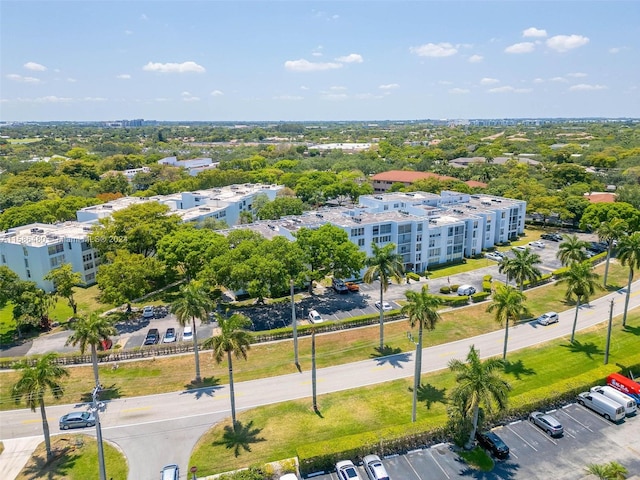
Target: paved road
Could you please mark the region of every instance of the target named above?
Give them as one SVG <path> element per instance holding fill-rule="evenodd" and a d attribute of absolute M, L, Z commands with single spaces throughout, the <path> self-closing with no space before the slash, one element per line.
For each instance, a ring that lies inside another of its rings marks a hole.
<path fill-rule="evenodd" d="M 163 464 L 171 462 L 187 465 L 191 450 L 200 435 L 216 422 L 229 415 L 229 401 L 228 386 L 223 385 L 203 389 L 113 400 L 108 402 L 102 415 L 104 438 L 117 443 L 124 451 L 130 463 L 130 480 L 153 479 Z M 320 369 L 317 373 L 318 394 L 322 394 L 390 381 L 411 376 L 413 372 L 413 353 L 403 353 L 397 355 Z M 236 399 L 238 411 L 288 400 L 311 397 L 311 372 L 304 372 L 236 383 Z M 479 349 L 483 357 L 501 355 L 504 331 L 499 330 L 487 334 L 425 349 L 423 353 L 423 372 L 436 371 L 445 368 L 449 360 L 455 358 L 464 360 L 472 343 Z M 560 322 L 543 328 L 532 322 L 510 329 L 509 350 L 514 351 L 570 334 L 574 309 L 560 313 Z M 41 435 L 40 413 L 27 410 L 0 411 L 0 439 L 5 440 Z M 614 315 L 619 315 L 623 310 L 625 290 L 621 290 L 600 298 L 581 308 L 577 329 L 584 329 L 607 320 L 610 300 L 615 299 Z M 50 420 L 52 433 L 58 433 L 56 418 L 81 405 L 48 406 L 47 412 Z M 640 282 L 635 282 L 629 308 L 636 308 L 640 303 Z M 0 478 L 12 478 L 2 475 L 5 459 L 0 457 Z M 144 448 L 150 444 L 147 439 L 153 439 L 154 449 Z"/>

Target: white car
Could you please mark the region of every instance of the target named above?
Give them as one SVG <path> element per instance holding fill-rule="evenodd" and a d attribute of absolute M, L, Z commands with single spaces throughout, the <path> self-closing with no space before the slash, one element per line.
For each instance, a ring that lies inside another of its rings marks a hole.
<path fill-rule="evenodd" d="M 537 323 L 541 325 L 546 325 L 544 326 L 554 323 L 558 323 L 559 319 L 558 313 L 554 312 L 547 312 L 542 315 L 537 319 Z"/>
<path fill-rule="evenodd" d="M 324 321 L 323 320 L 320 314 L 315 310 L 311 310 L 308 315 L 309 321 L 313 324 L 317 323 L 321 323 Z"/>
<path fill-rule="evenodd" d="M 529 245 L 533 247 L 542 248 L 542 250 L 546 246 L 544 242 L 540 241 L 531 241 L 533 242 L 529 242 Z"/>
<path fill-rule="evenodd" d="M 388 302 L 384 301 L 382 304 L 382 310 L 385 311 L 392 310 L 392 308 L 390 304 Z M 380 301 L 376 301 L 375 303 L 375 307 L 380 310 L 381 309 L 381 305 Z"/>
<path fill-rule="evenodd" d="M 299 480 L 297 475 L 293 473 L 288 473 L 280 477 L 279 480 Z"/>
<path fill-rule="evenodd" d="M 389 476 L 384 466 L 381 461 L 380 457 L 376 455 L 366 455 L 363 459 L 364 466 L 367 474 L 370 480 L 389 480 Z"/>
<path fill-rule="evenodd" d="M 513 249 L 511 250 L 518 251 L 524 251 L 528 248 L 525 246 L 516 246 L 511 248 Z"/>
<path fill-rule="evenodd" d="M 193 341 L 193 334 L 192 327 L 190 326 L 185 326 L 183 330 L 182 339 L 184 341 Z"/>
<path fill-rule="evenodd" d="M 142 317 L 145 318 L 153 318 L 154 316 L 154 311 L 153 306 L 144 306 L 142 312 Z"/>
<path fill-rule="evenodd" d="M 362 480 L 359 474 L 357 469 L 351 460 L 339 461 L 341 462 L 336 463 L 336 469 L 339 480 Z"/>
<path fill-rule="evenodd" d="M 488 252 L 486 253 L 485 254 L 485 258 L 499 262 L 503 261 L 503 257 L 494 252 Z"/>

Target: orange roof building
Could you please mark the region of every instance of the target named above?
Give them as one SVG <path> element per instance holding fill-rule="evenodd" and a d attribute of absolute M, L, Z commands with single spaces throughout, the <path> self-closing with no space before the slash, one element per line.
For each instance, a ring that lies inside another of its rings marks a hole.
<path fill-rule="evenodd" d="M 379 173 L 372 176 L 373 186 L 375 193 L 383 193 L 389 190 L 394 183 L 403 183 L 406 187 L 419 180 L 430 179 L 436 179 L 440 181 L 459 180 L 454 177 L 440 175 L 430 172 L 425 172 L 398 170 L 393 170 Z M 467 181 L 466 184 L 473 188 L 486 187 L 487 185 L 481 182 L 473 181 Z"/>

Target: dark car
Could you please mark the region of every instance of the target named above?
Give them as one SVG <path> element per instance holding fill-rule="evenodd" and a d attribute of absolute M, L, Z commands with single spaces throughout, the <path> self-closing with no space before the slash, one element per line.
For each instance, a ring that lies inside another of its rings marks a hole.
<path fill-rule="evenodd" d="M 541 235 L 541 238 L 545 240 L 551 240 L 549 241 L 559 242 L 563 240 L 562 235 L 561 235 L 557 233 L 545 233 Z"/>
<path fill-rule="evenodd" d="M 62 416 L 59 420 L 59 428 L 63 430 L 74 428 L 87 427 L 91 427 L 95 425 L 95 419 L 93 414 L 88 412 L 73 412 Z"/>
<path fill-rule="evenodd" d="M 495 456 L 497 459 L 506 459 L 509 455 L 509 448 L 497 434 L 491 431 L 487 431 L 485 432 L 476 432 L 476 439 L 478 444 Z"/>
<path fill-rule="evenodd" d="M 156 328 L 153 328 L 149 329 L 144 341 L 144 345 L 154 345 L 158 343 L 160 339 L 160 335 L 158 329 Z"/>
<path fill-rule="evenodd" d="M 333 289 L 338 293 L 343 294 L 350 292 L 347 286 L 343 280 L 334 278 L 332 280 L 332 285 Z"/>

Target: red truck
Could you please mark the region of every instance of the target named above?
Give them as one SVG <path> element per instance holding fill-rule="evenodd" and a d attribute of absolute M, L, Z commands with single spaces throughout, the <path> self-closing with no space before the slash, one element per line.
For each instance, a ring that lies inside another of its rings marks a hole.
<path fill-rule="evenodd" d="M 636 400 L 636 402 L 640 402 L 640 383 L 633 380 L 620 374 L 612 373 L 607 378 L 607 384 L 612 387 L 630 396 Z"/>

